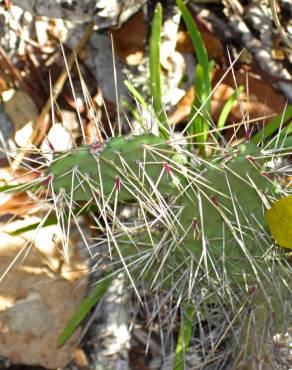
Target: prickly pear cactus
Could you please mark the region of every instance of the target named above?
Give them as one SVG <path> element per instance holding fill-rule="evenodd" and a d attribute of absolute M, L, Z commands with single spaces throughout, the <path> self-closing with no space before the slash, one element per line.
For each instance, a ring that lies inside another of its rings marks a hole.
<path fill-rule="evenodd" d="M 188 270 L 190 263 L 195 263 L 197 271 L 211 278 L 231 282 L 255 282 L 260 274 L 265 274 L 269 254 L 267 250 L 270 242 L 264 216 L 273 196 L 275 186 L 272 179 L 264 172 L 264 165 L 259 148 L 251 144 L 241 145 L 227 153 L 211 160 L 202 160 L 194 157 L 182 166 L 181 159 L 187 161 L 182 152 L 179 156 L 173 143 L 149 134 L 125 138 L 121 137 L 113 138 L 102 144 L 85 147 L 75 151 L 57 156 L 48 169 L 48 177 L 56 196 L 60 191 L 75 202 L 91 200 L 98 205 L 101 211 L 106 233 L 120 257 L 133 261 L 142 250 L 148 257 L 133 266 L 133 270 L 143 271 L 143 279 L 151 280 L 151 286 L 158 277 L 163 278 L 166 287 L 181 274 L 181 268 Z M 134 224 L 128 225 L 118 220 L 112 205 L 119 203 L 132 202 L 138 204 L 139 214 Z"/>
<path fill-rule="evenodd" d="M 228 325 L 222 337 L 231 332 L 236 343 L 245 343 L 243 355 L 253 359 L 260 352 L 269 359 L 271 346 L 262 347 L 262 342 L 273 333 L 285 330 L 292 323 L 290 297 L 291 268 L 289 261 L 275 245 L 270 235 L 265 218 L 266 212 L 276 198 L 280 197 L 277 178 L 268 174 L 265 166 L 266 158 L 259 148 L 250 143 L 218 151 L 218 154 L 206 159 L 199 157 L 177 145 L 175 140 L 167 140 L 148 134 L 138 136 L 109 138 L 106 142 L 86 146 L 63 153 L 56 153 L 45 174 L 30 184 L 13 186 L 3 190 L 22 191 L 27 190 L 52 196 L 58 223 L 64 230 L 64 255 L 67 247 L 66 238 L 70 231 L 70 222 L 76 222 L 76 216 L 85 210 L 92 213 L 97 238 L 86 243 L 89 249 L 108 259 L 110 271 L 125 271 L 138 296 L 138 283 L 148 293 L 152 291 L 159 301 L 157 311 L 169 300 L 169 307 L 178 301 L 182 307 L 197 307 L 204 312 L 215 306 L 220 306 Z M 202 321 L 199 316 L 192 322 L 193 327 L 202 327 Z M 236 363 L 241 369 L 241 358 L 237 355 Z M 130 213 L 124 212 L 130 202 L 132 204 Z M 258 332 L 262 334 L 263 340 L 256 340 Z M 259 367 L 260 360 L 256 360 L 255 370 Z M 219 345 L 222 340 L 220 335 L 218 341 Z"/>

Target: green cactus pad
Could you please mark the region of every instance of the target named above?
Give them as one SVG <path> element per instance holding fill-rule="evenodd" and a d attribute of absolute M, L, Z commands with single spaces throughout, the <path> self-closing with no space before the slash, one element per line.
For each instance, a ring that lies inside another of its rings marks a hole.
<path fill-rule="evenodd" d="M 251 145 L 246 147 L 246 151 L 241 150 L 227 161 L 223 159 L 216 166 L 211 166 L 202 174 L 207 186 L 196 186 L 191 197 L 184 196 L 183 203 L 185 207 L 182 216 L 182 221 L 186 229 L 190 225 L 191 217 L 196 220 L 197 229 L 195 238 L 190 232 L 185 239 L 186 246 L 199 258 L 203 252 L 207 258 L 210 272 L 221 274 L 226 274 L 228 279 L 242 280 L 244 275 L 250 274 L 254 277 L 254 272 L 264 265 L 264 257 L 267 250 L 265 213 L 267 205 L 275 187 L 273 183 L 263 172 L 262 164 L 251 157 L 251 153 L 255 156 L 260 154 L 258 149 Z M 206 264 L 202 266 L 206 268 Z"/>
<path fill-rule="evenodd" d="M 121 201 L 132 201 L 135 193 L 151 193 L 157 186 L 160 192 L 166 196 L 173 191 L 172 181 L 169 177 L 163 176 L 164 164 L 163 156 L 171 157 L 173 150 L 170 146 L 166 145 L 165 140 L 150 134 L 148 135 L 135 136 L 128 139 L 123 137 L 118 137 L 110 139 L 102 145 L 84 147 L 66 154 L 58 155 L 48 169 L 48 173 L 54 177 L 53 184 L 54 191 L 57 193 L 62 189 L 76 201 L 87 201 L 99 196 L 110 197 L 118 191 L 118 199 Z"/>

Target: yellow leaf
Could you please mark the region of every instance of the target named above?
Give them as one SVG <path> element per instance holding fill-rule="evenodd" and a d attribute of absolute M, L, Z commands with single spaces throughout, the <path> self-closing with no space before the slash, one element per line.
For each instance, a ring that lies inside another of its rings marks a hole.
<path fill-rule="evenodd" d="M 275 240 L 276 240 L 277 244 L 283 247 L 288 248 L 292 248 L 292 195 L 283 198 L 273 203 L 272 207 L 267 211 L 266 216 L 267 221 L 272 235 Z"/>

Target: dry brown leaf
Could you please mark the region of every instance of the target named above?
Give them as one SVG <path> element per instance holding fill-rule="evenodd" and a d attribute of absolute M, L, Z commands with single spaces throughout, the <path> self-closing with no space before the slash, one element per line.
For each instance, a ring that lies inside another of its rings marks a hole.
<path fill-rule="evenodd" d="M 139 11 L 132 17 L 119 29 L 111 31 L 113 37 L 114 47 L 117 55 L 125 64 L 132 65 L 138 65 L 141 61 L 144 54 L 145 42 L 147 34 L 147 24 L 144 19 L 142 11 Z"/>
<path fill-rule="evenodd" d="M 260 124 L 264 124 L 269 122 L 273 119 L 273 115 L 283 112 L 285 105 L 285 100 L 283 96 L 275 90 L 267 83 L 253 76 L 248 75 L 248 94 L 246 87 L 244 92 L 240 94 L 241 104 L 235 103 L 227 120 L 227 124 L 231 124 L 235 122 L 240 122 L 243 118 L 242 111 L 245 115 L 247 112 L 250 120 L 255 120 Z M 230 73 L 212 94 L 212 117 L 215 123 L 217 121 L 224 106 L 229 97 L 235 92 L 235 86 L 232 75 Z M 178 104 L 177 108 L 169 116 L 170 123 L 175 124 L 187 120 L 190 113 L 194 98 L 194 89 L 192 86 Z M 241 71 L 233 71 L 237 82 L 237 86 L 246 85 L 246 74 Z M 226 70 L 221 69 L 215 72 L 212 83 L 214 88 Z M 227 133 L 227 137 L 232 136 L 233 130 Z"/>
<path fill-rule="evenodd" d="M 9 200 L 8 200 L 4 203 L 0 205 L 0 216 L 8 214 L 13 215 L 23 216 L 29 211 L 30 211 L 36 207 L 36 202 L 32 201 L 29 196 L 25 193 L 21 193 L 23 194 L 15 194 L 11 195 Z"/>
<path fill-rule="evenodd" d="M 10 185 L 15 184 L 20 184 L 29 182 L 34 180 L 40 176 L 40 171 L 29 171 L 26 169 L 22 168 L 18 168 L 14 170 L 10 167 L 1 167 L 0 170 L 0 186 Z"/>
<path fill-rule="evenodd" d="M 210 59 L 220 59 L 223 55 L 223 47 L 221 41 L 214 35 L 208 31 L 204 30 L 200 30 L 200 32 L 207 50 L 208 55 Z M 176 49 L 176 50 L 181 53 L 194 53 L 194 50 L 192 42 L 189 35 L 186 31 L 180 31 L 178 33 Z"/>
<path fill-rule="evenodd" d="M 280 49 L 273 49 L 272 52 L 272 57 L 273 59 L 282 61 L 285 60 L 285 56 L 284 52 Z"/>
<path fill-rule="evenodd" d="M 186 120 L 191 112 L 191 108 L 194 100 L 194 87 L 190 87 L 187 91 L 183 98 L 181 99 L 176 108 L 173 112 L 169 114 L 168 119 L 171 125 L 172 124 L 176 124 Z"/>
<path fill-rule="evenodd" d="M 234 75 L 238 86 L 242 85 L 245 87 L 245 91 L 240 94 L 241 104 L 235 103 L 227 119 L 227 124 L 231 124 L 235 122 L 242 122 L 244 113 L 248 119 L 258 126 L 266 124 L 272 120 L 274 115 L 283 112 L 285 108 L 285 98 L 267 83 L 256 76 L 250 74 L 247 76 L 245 71 L 235 70 Z M 221 84 L 216 89 L 214 92 L 212 102 L 212 116 L 215 122 L 217 121 L 226 101 L 235 91 L 235 85 L 233 77 L 231 73 L 229 73 Z M 222 69 L 220 69 L 215 72 L 212 82 L 214 87 L 226 71 Z M 229 129 L 225 134 L 226 138 L 230 139 L 234 133 L 234 129 Z M 237 134 L 238 138 L 244 135 L 244 130 L 242 129 Z"/>
<path fill-rule="evenodd" d="M 275 114 L 274 110 L 266 104 L 260 102 L 256 96 L 250 91 L 249 100 L 246 93 L 241 93 L 240 98 L 241 100 L 241 104 L 235 103 L 230 113 L 228 118 L 227 123 L 240 122 L 242 119 L 242 112 L 246 113 L 248 112 L 249 119 L 258 119 L 258 122 L 265 120 L 267 122 L 271 120 L 271 116 Z M 235 92 L 234 88 L 222 82 L 217 88 L 213 95 L 212 104 L 212 116 L 215 122 L 217 121 L 224 106 L 229 97 Z M 266 120 L 263 118 L 267 116 Z"/>
<path fill-rule="evenodd" d="M 87 357 L 84 351 L 80 348 L 76 348 L 73 352 L 72 359 L 73 357 L 73 360 L 78 367 L 78 368 L 82 369 L 83 368 L 87 368 L 89 365 Z"/>
<path fill-rule="evenodd" d="M 260 76 L 256 76 L 249 74 L 247 78 L 247 72 L 243 70 L 235 70 L 234 73 L 237 84 L 237 86 L 242 85 L 245 87 L 245 92 L 248 93 L 249 100 L 256 103 L 256 102 L 261 103 L 267 107 L 267 109 L 271 110 L 275 113 L 279 113 L 283 111 L 286 103 L 285 98 L 271 86 L 270 81 L 263 81 Z M 229 73 L 224 79 L 222 85 L 226 86 L 231 87 L 234 91 L 236 87 L 234 81 L 232 73 Z M 220 68 L 215 71 L 212 81 L 213 86 L 215 86 L 226 71 L 226 70 Z M 223 90 L 216 89 L 212 97 L 216 100 L 225 100 L 226 97 L 222 98 L 220 95 Z M 254 109 L 249 113 L 252 113 L 254 117 L 260 117 L 263 110 L 259 108 L 259 112 L 257 113 L 255 105 L 251 107 Z M 248 79 L 248 90 L 246 85 Z"/>
<path fill-rule="evenodd" d="M 82 241 L 78 230 L 72 227 L 69 249 L 70 265 L 65 263 L 60 251 L 62 237 L 59 226 L 55 225 L 39 229 L 36 236 L 36 229 L 13 237 L 9 232 L 43 220 L 39 217 L 28 217 L 2 226 L 0 234 L 0 268 L 2 280 L 0 286 L 0 355 L 10 358 L 12 362 L 26 364 L 30 368 L 33 363 L 50 369 L 63 368 L 72 360 L 72 354 L 76 346 L 80 333 L 76 332 L 62 348 L 58 348 L 56 339 L 67 323 L 69 318 L 75 313 L 86 293 L 87 283 L 87 270 L 86 259 L 78 253 L 82 248 Z M 3 273 L 13 260 L 13 263 L 7 275 L 3 277 Z M 72 234 L 76 236 L 72 241 Z"/>
<path fill-rule="evenodd" d="M 6 89 L 7 91 L 7 80 L 6 82 L 7 77 L 6 79 L 4 74 L 3 76 L 1 70 L 0 73 L 0 96 L 2 96 L 2 94 Z"/>
<path fill-rule="evenodd" d="M 22 168 L 20 168 L 15 170 L 16 179 L 18 183 L 27 183 L 32 181 L 39 177 L 41 174 L 38 170 L 34 171 L 27 171 L 29 170 Z"/>
<path fill-rule="evenodd" d="M 7 215 L 11 215 L 24 216 L 28 212 L 32 213 L 31 211 L 35 209 L 36 212 L 38 203 L 28 196 L 26 192 L 21 193 L 2 193 L 0 200 L 0 216 Z M 41 172 L 36 170 L 34 171 L 30 171 L 20 168 L 13 171 L 11 167 L 4 167 L 0 169 L 0 186 L 13 185 L 27 183 L 32 181 L 38 178 L 41 174 Z M 38 197 L 42 198 L 46 195 L 40 193 Z"/>

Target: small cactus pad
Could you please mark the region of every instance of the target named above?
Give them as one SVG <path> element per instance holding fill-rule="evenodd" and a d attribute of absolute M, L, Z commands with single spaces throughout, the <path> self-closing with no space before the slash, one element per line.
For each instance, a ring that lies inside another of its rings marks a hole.
<path fill-rule="evenodd" d="M 196 227 L 187 236 L 185 241 L 188 247 L 197 257 L 201 257 L 203 252 L 208 262 L 209 269 L 223 274 L 224 270 L 229 278 L 242 279 L 244 275 L 258 270 L 258 264 L 264 266 L 264 256 L 267 250 L 267 230 L 264 214 L 274 187 L 273 182 L 265 174 L 261 163 L 254 158 L 261 153 L 251 144 L 245 149 L 241 148 L 229 158 L 213 160 L 201 175 L 204 180 L 204 184 L 194 184 L 192 192 L 188 190 L 188 197 L 184 195 L 183 202 L 185 207 L 181 217 L 184 228 L 188 228 L 193 218 L 196 222 Z"/>
<path fill-rule="evenodd" d="M 159 187 L 159 191 L 167 195 L 171 190 L 171 181 L 165 176 L 163 176 L 164 164 L 163 157 L 171 157 L 173 150 L 170 146 L 166 145 L 165 140 L 150 134 L 148 135 L 134 136 L 128 139 L 123 137 L 118 137 L 110 139 L 103 144 L 99 144 L 85 147 L 79 149 L 65 154 L 58 155 L 48 169 L 48 174 L 53 177 L 53 187 L 56 194 L 62 189 L 76 201 L 87 201 L 97 196 L 110 197 L 117 189 L 120 201 L 132 201 L 135 193 L 147 193 L 153 191 L 155 187 Z"/>

